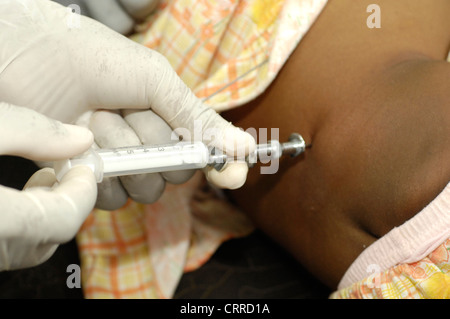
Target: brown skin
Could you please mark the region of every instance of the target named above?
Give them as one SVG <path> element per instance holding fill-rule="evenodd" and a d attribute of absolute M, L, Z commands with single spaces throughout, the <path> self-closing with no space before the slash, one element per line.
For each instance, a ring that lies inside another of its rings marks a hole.
<path fill-rule="evenodd" d="M 369 29 L 366 24 L 368 6 L 373 0 L 331 0 L 286 64 L 275 81 L 264 94 L 249 104 L 222 114 L 237 126 L 244 128 L 279 128 L 281 142 L 286 140 L 292 132 L 299 132 L 312 147 L 299 158 L 281 160 L 279 173 L 272 175 L 261 175 L 258 167 L 251 169 L 245 186 L 238 190 L 230 192 L 230 198 L 254 220 L 256 225 L 276 240 L 316 276 L 332 289 L 336 288 L 339 281 L 356 257 L 368 246 L 395 227 L 410 219 L 439 194 L 450 179 L 450 64 L 445 62 L 450 46 L 450 0 L 376 0 L 381 9 L 381 29 Z"/>

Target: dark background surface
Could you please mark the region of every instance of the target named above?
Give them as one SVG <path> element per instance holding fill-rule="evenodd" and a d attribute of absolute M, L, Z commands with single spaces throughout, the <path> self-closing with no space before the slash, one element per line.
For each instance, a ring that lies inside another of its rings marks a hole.
<path fill-rule="evenodd" d="M 262 233 L 257 231 L 244 238 L 230 240 L 222 245 L 207 263 L 199 269 L 184 275 L 175 294 L 174 298 L 179 299 L 309 299 L 326 299 L 331 291 L 315 279 L 292 258 Z M 82 289 L 68 288 L 66 282 L 68 276 L 67 265 L 80 263 L 75 240 L 59 247 L 55 253 L 46 263 L 29 269 L 0 272 L 0 298 L 29 299 L 83 299 Z M 28 179 L 37 169 L 34 163 L 25 159 L 0 155 L 0 185 L 21 189 Z"/>

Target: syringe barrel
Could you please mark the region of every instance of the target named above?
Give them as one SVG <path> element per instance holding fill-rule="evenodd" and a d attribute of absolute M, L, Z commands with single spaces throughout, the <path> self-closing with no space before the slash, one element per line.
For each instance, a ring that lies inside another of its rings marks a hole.
<path fill-rule="evenodd" d="M 76 165 L 85 165 L 90 167 L 96 176 L 97 182 L 101 182 L 105 177 L 119 176 L 139 174 L 204 168 L 208 164 L 209 156 L 209 151 L 207 147 L 204 143 L 198 142 L 189 143 L 183 142 L 178 143 L 152 146 L 123 147 L 123 148 L 91 150 L 80 156 L 68 160 L 55 163 L 54 166 L 58 180 L 71 168 Z"/>

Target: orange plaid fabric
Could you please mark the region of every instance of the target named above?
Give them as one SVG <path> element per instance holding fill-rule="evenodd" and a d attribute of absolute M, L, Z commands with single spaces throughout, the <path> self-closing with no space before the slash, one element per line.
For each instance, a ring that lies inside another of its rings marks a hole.
<path fill-rule="evenodd" d="M 275 77 L 284 63 L 325 5 L 326 0 L 202 0 L 196 1 L 186 0 L 184 1 L 164 1 L 159 11 L 139 27 L 139 33 L 131 37 L 137 42 L 163 53 L 180 76 L 199 98 L 205 99 L 210 106 L 220 112 L 241 105 L 262 93 Z"/>
<path fill-rule="evenodd" d="M 200 172 L 185 185 L 170 185 L 158 202 L 151 205 L 138 204 L 130 200 L 125 207 L 115 211 L 94 210 L 85 222 L 77 235 L 77 240 L 80 253 L 83 289 L 86 298 L 124 299 L 151 298 L 170 298 L 173 294 L 179 279 L 185 271 L 194 270 L 208 260 L 221 242 L 230 238 L 248 235 L 254 227 L 242 213 L 220 198 L 215 191 L 208 187 Z"/>
<path fill-rule="evenodd" d="M 158 298 L 158 292 L 157 283 L 155 282 L 153 269 L 148 261 L 149 254 L 144 231 L 144 210 L 142 205 L 129 201 L 125 207 L 117 211 L 112 212 L 97 210 L 91 214 L 85 222 L 78 236 L 79 249 L 82 254 L 83 289 L 86 296 L 94 296 L 98 298 Z"/>
<path fill-rule="evenodd" d="M 353 284 L 349 287 L 340 290 L 332 294 L 329 298 L 336 299 L 450 299 L 450 239 L 448 239 L 428 256 L 420 261 L 409 264 L 402 264 L 391 268 L 385 271 L 372 275 L 361 281 Z"/>
<path fill-rule="evenodd" d="M 141 25 L 132 39 L 163 54 L 180 76 L 196 95 L 218 111 L 236 107 L 254 98 L 266 89 L 320 12 L 327 0 L 163 0 L 158 10 Z M 179 279 L 185 271 L 196 269 L 204 263 L 224 240 L 249 234 L 254 228 L 242 213 L 225 201 L 206 184 L 201 174 L 197 175 L 186 184 L 177 186 L 169 185 L 159 202 L 151 205 L 141 205 L 130 201 L 124 208 L 111 212 L 94 210 L 77 235 L 81 261 L 83 290 L 86 298 L 172 298 Z"/>

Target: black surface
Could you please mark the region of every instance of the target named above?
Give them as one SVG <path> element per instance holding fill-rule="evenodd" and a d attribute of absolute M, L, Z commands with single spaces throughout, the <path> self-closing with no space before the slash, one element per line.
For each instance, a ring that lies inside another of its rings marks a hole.
<path fill-rule="evenodd" d="M 330 293 L 329 289 L 315 279 L 290 256 L 263 234 L 257 231 L 247 237 L 229 240 L 223 244 L 207 263 L 197 270 L 184 275 L 175 294 L 175 298 L 182 299 L 186 298 L 213 299 L 223 298 L 236 299 L 326 299 Z"/>
<path fill-rule="evenodd" d="M 288 299 L 292 298 L 307 299 L 315 299 L 328 298 L 329 290 L 317 281 L 287 254 L 260 232 L 256 232 L 247 237 L 230 240 L 223 244 L 207 263 L 198 270 L 188 273 L 182 278 L 174 298 L 181 299 L 195 298 L 206 299 L 224 298 L 237 299 L 243 298 L 272 299 Z M 66 282 L 68 277 L 67 266 L 71 264 L 79 264 L 79 258 L 75 240 L 67 244 L 61 245 L 52 257 L 44 264 L 28 269 L 4 272 L 0 272 L 0 298 L 31 299 L 83 299 L 82 290 L 77 288 L 68 288 Z M 21 189 L 28 179 L 38 168 L 31 162 L 20 158 L 0 156 L 0 184 L 18 189 Z"/>

